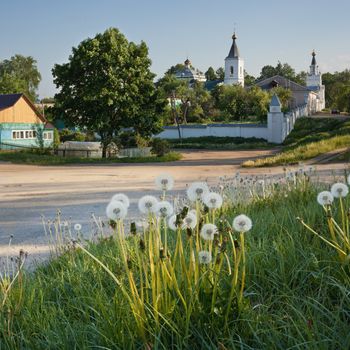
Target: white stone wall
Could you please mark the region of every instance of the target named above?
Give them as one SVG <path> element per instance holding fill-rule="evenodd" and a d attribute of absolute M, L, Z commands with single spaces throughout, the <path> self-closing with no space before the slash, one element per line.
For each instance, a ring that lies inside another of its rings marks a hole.
<path fill-rule="evenodd" d="M 268 129 L 266 124 L 210 124 L 206 125 L 181 125 L 180 128 L 181 138 L 200 137 L 207 136 L 224 137 L 242 137 L 247 138 L 254 137 L 259 138 L 268 139 Z M 167 139 L 175 139 L 179 138 L 179 132 L 177 126 L 166 126 L 162 132 L 155 137 Z"/>

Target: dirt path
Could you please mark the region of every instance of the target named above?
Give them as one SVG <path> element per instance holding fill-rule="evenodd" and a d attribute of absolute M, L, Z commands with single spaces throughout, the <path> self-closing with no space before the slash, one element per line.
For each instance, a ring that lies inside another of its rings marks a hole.
<path fill-rule="evenodd" d="M 5 163 L 0 164 L 0 255 L 13 254 L 23 248 L 31 254 L 37 256 L 44 255 L 48 252 L 47 242 L 41 222 L 41 214 L 47 219 L 54 219 L 57 209 L 61 210 L 63 217 L 69 219 L 73 223 L 81 223 L 85 231 L 91 232 L 91 213 L 104 218 L 105 207 L 112 195 L 117 192 L 124 192 L 131 198 L 130 217 L 137 217 L 137 200 L 144 194 L 155 194 L 154 185 L 154 178 L 162 172 L 171 173 L 175 179 L 176 185 L 172 194 L 176 194 L 186 189 L 186 184 L 199 180 L 206 181 L 210 184 L 216 184 L 220 176 L 233 176 L 238 169 L 243 174 L 275 174 L 284 172 L 282 167 L 263 169 L 239 169 L 239 164 L 244 160 L 273 153 L 268 150 L 251 150 L 246 151 L 184 151 L 184 160 L 177 162 L 169 163 L 147 164 L 88 165 L 48 167 L 21 165 L 16 165 Z M 345 166 L 336 164 L 323 166 L 326 172 L 332 169 L 341 169 Z M 13 247 L 9 250 L 8 243 L 10 235 L 13 235 Z"/>

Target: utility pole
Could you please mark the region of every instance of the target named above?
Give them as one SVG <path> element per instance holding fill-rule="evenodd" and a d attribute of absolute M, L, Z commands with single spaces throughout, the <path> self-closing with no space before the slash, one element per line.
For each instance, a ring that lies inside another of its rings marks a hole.
<path fill-rule="evenodd" d="M 171 106 L 174 118 L 174 120 L 177 126 L 178 130 L 179 137 L 180 141 L 182 139 L 181 134 L 180 126 L 179 121 L 179 117 L 176 108 L 176 97 L 174 89 L 172 92 L 171 99 Z"/>

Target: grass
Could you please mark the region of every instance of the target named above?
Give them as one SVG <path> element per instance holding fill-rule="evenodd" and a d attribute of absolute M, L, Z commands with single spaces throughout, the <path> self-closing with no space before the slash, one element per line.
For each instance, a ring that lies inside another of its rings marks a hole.
<path fill-rule="evenodd" d="M 168 297 L 168 302 L 173 301 L 159 319 L 160 327 L 156 327 L 154 321 L 154 308 L 146 303 L 148 337 L 145 341 L 138 332 L 138 324 L 122 290 L 110 276 L 115 275 L 131 296 L 134 292 L 130 286 L 129 271 L 133 274 L 137 286 L 141 283 L 137 258 L 149 253 L 138 253 L 141 238 L 134 236 L 121 245 L 117 235 L 87 243 L 86 248 L 99 262 L 93 259 L 76 246 L 72 246 L 46 266 L 39 267 L 33 274 L 21 273 L 10 293 L 4 307 L 0 311 L 0 349 L 85 349 L 90 348 L 113 349 L 168 349 L 172 348 L 211 349 L 348 349 L 350 345 L 349 325 L 350 321 L 350 272 L 348 263 L 340 263 L 333 249 L 308 231 L 296 218 L 300 217 L 321 234 L 328 237 L 327 218 L 321 206 L 316 203 L 317 189 L 305 178 L 287 187 L 274 183 L 272 192 L 257 196 L 249 203 L 232 203 L 217 213 L 216 222 L 220 226 L 220 219 L 226 218 L 230 222 L 238 214 L 245 213 L 253 219 L 253 228 L 246 236 L 246 280 L 243 303 L 234 303 L 229 315 L 229 326 L 225 327 L 221 312 L 227 307 L 228 299 L 225 294 L 230 289 L 229 276 L 222 279 L 218 293 L 218 301 L 213 312 L 204 308 L 196 309 L 191 315 L 188 333 L 184 331 L 185 312 L 178 293 L 171 294 L 173 288 L 164 291 L 158 298 Z M 206 288 L 193 290 L 193 298 L 212 299 L 212 288 L 208 284 Z M 172 233 L 169 237 L 169 249 L 173 249 L 177 241 Z M 184 248 L 188 248 L 189 237 L 184 233 Z M 203 268 L 203 282 L 211 272 Z M 335 217 L 339 216 L 337 204 L 333 210 Z M 168 278 L 164 275 L 157 283 L 162 283 Z M 344 206 L 349 208 L 349 199 L 345 199 Z M 104 263 L 111 274 L 99 264 Z M 219 229 L 227 233 L 228 227 Z M 126 256 L 123 249 L 129 249 Z M 182 291 L 186 295 L 186 287 Z M 241 245 L 237 252 L 243 249 Z"/>
<path fill-rule="evenodd" d="M 250 160 L 243 163 L 243 167 L 257 167 L 294 164 L 311 159 L 322 154 L 339 149 L 350 146 L 350 121 L 342 121 L 331 119 L 323 119 L 301 118 L 296 121 L 295 127 L 284 142 L 282 151 L 274 156 L 265 158 L 258 159 L 254 161 Z"/>
<path fill-rule="evenodd" d="M 165 155 L 160 157 L 154 156 L 145 157 L 123 158 L 115 158 L 99 159 L 91 158 L 69 157 L 62 157 L 54 155 L 40 154 L 31 152 L 13 151 L 0 151 L 0 161 L 5 161 L 17 164 L 47 165 L 56 165 L 79 164 L 108 164 L 131 163 L 142 163 L 165 162 L 170 162 L 179 160 L 183 157 L 180 153 L 176 152 L 171 152 Z"/>
<path fill-rule="evenodd" d="M 181 140 L 175 139 L 169 139 L 167 140 L 171 145 L 172 148 L 177 149 L 203 149 L 226 150 L 234 150 L 253 149 L 270 148 L 274 146 L 274 145 L 268 143 L 266 140 L 257 138 L 227 137 L 195 137 L 191 138 L 186 138 Z"/>

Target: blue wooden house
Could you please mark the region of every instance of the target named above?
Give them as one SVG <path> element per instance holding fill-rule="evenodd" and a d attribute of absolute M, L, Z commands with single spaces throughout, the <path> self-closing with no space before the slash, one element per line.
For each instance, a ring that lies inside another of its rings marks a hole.
<path fill-rule="evenodd" d="M 32 102 L 23 94 L 7 94 L 3 95 L 0 95 L 0 149 L 20 149 L 40 147 L 51 147 L 53 144 L 54 132 L 54 128 L 36 108 Z"/>

